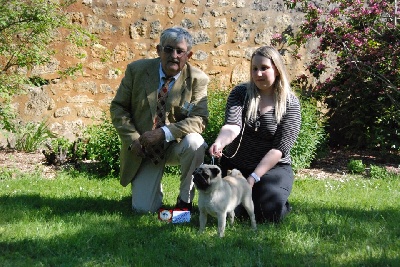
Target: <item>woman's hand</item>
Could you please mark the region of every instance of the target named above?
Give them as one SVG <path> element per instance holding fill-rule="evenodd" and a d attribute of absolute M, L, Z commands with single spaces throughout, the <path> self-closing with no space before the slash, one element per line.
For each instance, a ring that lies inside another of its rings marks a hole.
<path fill-rule="evenodd" d="M 250 175 L 247 179 L 247 182 L 251 185 L 249 186 L 253 187 L 255 183 L 255 179 Z"/>
<path fill-rule="evenodd" d="M 222 149 L 223 149 L 221 145 L 222 144 L 217 143 L 213 143 L 215 144 L 212 144 L 209 150 L 210 155 L 218 158 L 222 157 Z"/>
<path fill-rule="evenodd" d="M 210 155 L 218 158 L 222 157 L 222 151 L 224 147 L 232 142 L 239 134 L 241 129 L 240 126 L 236 125 L 223 125 L 215 141 L 211 146 L 209 150 Z"/>

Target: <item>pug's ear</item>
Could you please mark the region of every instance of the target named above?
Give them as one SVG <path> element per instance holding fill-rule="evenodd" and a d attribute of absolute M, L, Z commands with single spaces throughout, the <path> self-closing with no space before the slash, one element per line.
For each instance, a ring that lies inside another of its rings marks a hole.
<path fill-rule="evenodd" d="M 211 167 L 210 169 L 214 176 L 216 176 L 221 173 L 221 171 L 219 167 L 215 166 L 216 167 Z"/>

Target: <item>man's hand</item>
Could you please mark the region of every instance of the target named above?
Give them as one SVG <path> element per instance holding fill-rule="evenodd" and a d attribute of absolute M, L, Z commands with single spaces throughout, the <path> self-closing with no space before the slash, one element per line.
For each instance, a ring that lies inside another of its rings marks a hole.
<path fill-rule="evenodd" d="M 145 148 L 148 146 L 156 145 L 165 140 L 165 136 L 164 131 L 160 128 L 158 128 L 151 131 L 144 132 L 139 138 L 140 145 Z"/>
<path fill-rule="evenodd" d="M 140 140 L 136 140 L 132 143 L 131 148 L 131 149 L 135 154 L 136 152 L 137 156 L 142 157 L 140 158 L 145 158 L 146 156 L 144 152 L 143 148 L 139 141 Z"/>

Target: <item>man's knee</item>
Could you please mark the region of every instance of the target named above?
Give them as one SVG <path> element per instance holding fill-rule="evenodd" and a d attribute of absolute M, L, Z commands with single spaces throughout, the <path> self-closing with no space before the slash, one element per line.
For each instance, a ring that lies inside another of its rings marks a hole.
<path fill-rule="evenodd" d="M 132 210 L 136 213 L 146 213 L 150 212 L 152 213 L 157 211 L 162 205 L 162 200 L 158 200 L 150 201 L 152 200 L 147 201 L 139 200 L 134 196 L 136 195 L 132 195 Z"/>
<path fill-rule="evenodd" d="M 200 134 L 196 133 L 192 133 L 187 135 L 183 138 L 183 142 L 184 142 L 187 149 L 191 149 L 192 151 L 196 151 L 200 149 L 204 151 L 207 147 L 207 144 L 206 144 L 204 139 Z"/>

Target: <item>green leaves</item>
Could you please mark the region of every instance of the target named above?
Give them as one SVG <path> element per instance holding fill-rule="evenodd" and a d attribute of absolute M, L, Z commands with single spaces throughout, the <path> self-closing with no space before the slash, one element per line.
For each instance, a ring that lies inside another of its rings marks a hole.
<path fill-rule="evenodd" d="M 100 124 L 94 124 L 87 127 L 84 131 L 83 136 L 84 142 L 79 143 L 78 149 L 85 152 L 83 156 L 87 159 L 99 161 L 98 167 L 98 171 L 106 174 L 120 171 L 119 170 L 119 163 L 120 141 L 117 133 L 114 127 L 109 119 L 104 116 Z"/>
<path fill-rule="evenodd" d="M 68 17 L 65 8 L 72 4 L 74 0 L 47 1 L 49 0 L 0 0 L 0 110 L 0 120 L 3 127 L 7 130 L 12 130 L 13 126 L 10 120 L 12 110 L 9 106 L 12 97 L 17 94 L 24 93 L 27 84 L 38 85 L 31 82 L 41 78 L 31 79 L 30 72 L 33 68 L 50 62 L 55 52 L 51 46 L 56 41 L 68 40 L 72 43 L 78 46 L 84 46 L 89 44 L 96 39 L 80 26 L 73 24 Z M 72 76 L 78 71 L 82 69 L 82 65 L 78 64 L 74 66 L 66 66 L 64 70 L 58 70 L 61 76 Z"/>
<path fill-rule="evenodd" d="M 319 44 L 312 52 L 308 68 L 310 75 L 309 84 L 317 84 L 312 88 L 313 95 L 326 103 L 328 111 L 331 139 L 331 145 L 348 145 L 358 148 L 377 148 L 387 150 L 392 150 L 400 147 L 400 136 L 397 131 L 400 126 L 400 97 L 398 85 L 400 81 L 400 35 L 399 26 L 392 23 L 395 14 L 393 1 L 355 1 L 331 0 L 326 4 L 316 5 L 306 0 L 286 0 L 287 6 L 293 8 L 301 7 L 305 14 L 305 19 L 299 30 L 287 45 L 294 45 L 294 52 L 307 45 L 310 39 L 319 39 Z M 377 123 L 381 117 L 385 113 L 385 123 Z"/>
<path fill-rule="evenodd" d="M 297 170 L 310 167 L 312 161 L 316 156 L 318 151 L 321 150 L 327 138 L 327 135 L 324 128 L 325 124 L 325 120 L 323 118 L 321 113 L 318 109 L 316 101 L 310 99 L 300 98 L 301 102 L 301 129 L 297 140 L 293 147 L 291 153 L 293 170 Z"/>
<path fill-rule="evenodd" d="M 51 1 L 39 0 L 26 1 L 22 0 L 12 0 L 5 3 L 0 11 L 0 32 L 3 38 L 0 38 L 0 55 L 2 64 L 0 69 L 4 72 L 14 66 L 32 68 L 33 66 L 47 62 L 52 54 L 52 51 L 48 49 L 48 45 L 52 42 L 55 34 L 55 30 L 68 24 L 66 18 L 59 5 Z"/>
<path fill-rule="evenodd" d="M 209 121 L 206 129 L 203 134 L 204 139 L 208 144 L 212 144 L 218 135 L 220 130 L 223 125 L 225 117 L 225 110 L 227 98 L 230 91 L 226 90 L 218 89 L 214 87 L 208 91 L 208 101 L 209 117 Z"/>
<path fill-rule="evenodd" d="M 43 121 L 39 123 L 30 122 L 17 128 L 16 131 L 16 149 L 20 151 L 30 152 L 34 152 L 38 150 L 45 141 L 51 138 L 54 138 L 55 136 L 48 128 L 47 121 Z"/>
<path fill-rule="evenodd" d="M 362 174 L 365 170 L 366 166 L 367 165 L 363 164 L 362 160 L 359 160 L 351 159 L 348 163 L 347 167 L 350 172 L 350 173 L 355 174 Z"/>

